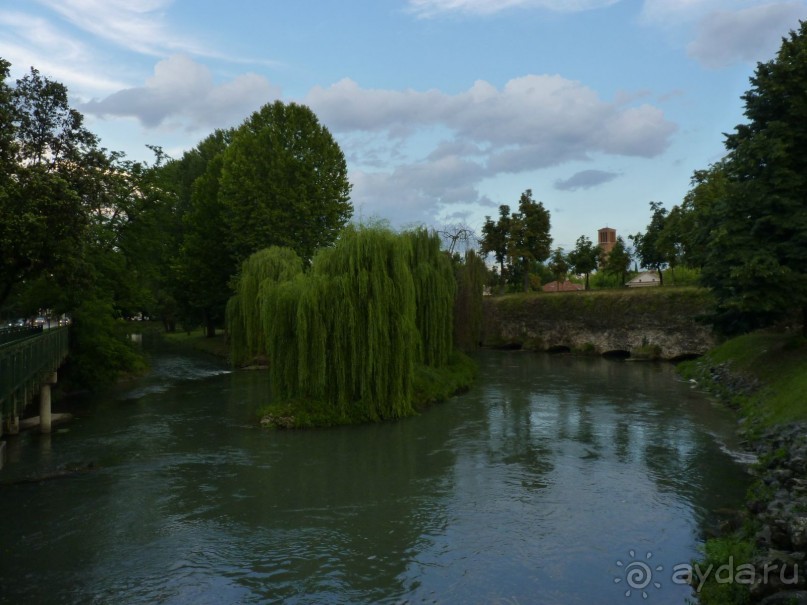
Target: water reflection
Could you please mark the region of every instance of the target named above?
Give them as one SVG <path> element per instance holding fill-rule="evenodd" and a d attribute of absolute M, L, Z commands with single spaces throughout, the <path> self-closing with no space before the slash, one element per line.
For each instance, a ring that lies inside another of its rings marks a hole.
<path fill-rule="evenodd" d="M 471 392 L 404 422 L 309 432 L 267 432 L 256 427 L 256 409 L 266 401 L 265 372 L 228 372 L 208 359 L 185 359 L 167 353 L 154 359 L 155 372 L 145 380 L 89 402 L 68 433 L 52 435 L 47 444 L 31 433 L 15 442 L 15 467 L 0 480 L 0 536 L 16 549 L 0 569 L 0 602 L 231 603 L 270 602 L 313 603 L 442 602 L 592 603 L 624 599 L 614 579 L 629 550 L 649 552 L 667 569 L 694 556 L 700 524 L 715 510 L 740 501 L 747 478 L 727 453 L 733 445 L 731 418 L 676 380 L 669 366 L 494 351 L 480 355 L 480 380 Z M 14 479 L 52 470 L 55 464 L 83 464 L 93 460 L 99 470 L 59 480 L 10 485 Z M 683 603 L 690 591 L 666 581 L 653 603 Z"/>

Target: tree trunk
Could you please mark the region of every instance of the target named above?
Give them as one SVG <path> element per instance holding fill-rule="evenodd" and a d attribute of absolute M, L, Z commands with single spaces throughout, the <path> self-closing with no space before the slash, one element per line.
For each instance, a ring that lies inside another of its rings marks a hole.
<path fill-rule="evenodd" d="M 590 290 L 589 277 L 589 273 L 585 273 L 585 289 L 586 291 Z"/>
<path fill-rule="evenodd" d="M 205 326 L 206 333 L 206 337 L 210 338 L 215 337 L 215 324 L 212 319 L 209 313 L 206 310 L 203 314 L 203 318 Z"/>
<path fill-rule="evenodd" d="M 807 338 L 807 305 L 802 306 L 802 335 Z"/>
<path fill-rule="evenodd" d="M 660 286 L 663 286 L 663 273 L 661 268 L 660 265 L 657 269 L 660 281 Z"/>

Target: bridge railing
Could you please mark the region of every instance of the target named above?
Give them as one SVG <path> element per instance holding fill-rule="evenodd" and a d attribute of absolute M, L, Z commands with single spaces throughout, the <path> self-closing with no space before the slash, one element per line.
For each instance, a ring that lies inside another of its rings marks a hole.
<path fill-rule="evenodd" d="M 30 398 L 37 393 L 42 382 L 48 375 L 56 371 L 67 355 L 68 351 L 68 327 L 62 327 L 44 331 L 40 330 L 12 341 L 0 345 L 0 413 L 3 419 L 18 416 Z"/>
<path fill-rule="evenodd" d="M 19 340 L 25 337 L 41 333 L 43 330 L 43 326 L 9 326 L 11 327 L 0 328 L 0 345 Z"/>

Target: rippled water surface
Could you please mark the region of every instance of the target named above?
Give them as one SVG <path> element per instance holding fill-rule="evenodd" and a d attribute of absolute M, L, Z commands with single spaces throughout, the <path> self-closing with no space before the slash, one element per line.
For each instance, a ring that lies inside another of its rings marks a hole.
<path fill-rule="evenodd" d="M 672 581 L 673 569 L 696 555 L 700 529 L 714 518 L 714 511 L 739 504 L 748 481 L 744 469 L 732 456 L 734 420 L 675 377 L 672 366 L 508 352 L 479 353 L 481 372 L 472 391 L 399 423 L 305 432 L 267 432 L 256 427 L 256 410 L 266 398 L 266 374 L 254 371 L 232 372 L 210 360 L 157 352 L 152 375 L 100 397 L 74 402 L 75 421 L 49 438 L 30 433 L 8 442 L 9 464 L 0 474 L 0 603 L 558 603 L 684 603 L 692 591 Z M 652 573 L 642 588 L 626 574 L 640 562 Z M 61 477 L 64 468 L 83 471 Z"/>

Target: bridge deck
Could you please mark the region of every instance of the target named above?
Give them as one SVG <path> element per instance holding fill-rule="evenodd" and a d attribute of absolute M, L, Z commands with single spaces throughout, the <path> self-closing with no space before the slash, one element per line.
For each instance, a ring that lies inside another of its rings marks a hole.
<path fill-rule="evenodd" d="M 5 420 L 18 418 L 26 404 L 38 392 L 43 380 L 55 372 L 68 354 L 68 327 L 62 327 L 43 331 L 38 329 L 0 332 L 0 435 Z"/>

